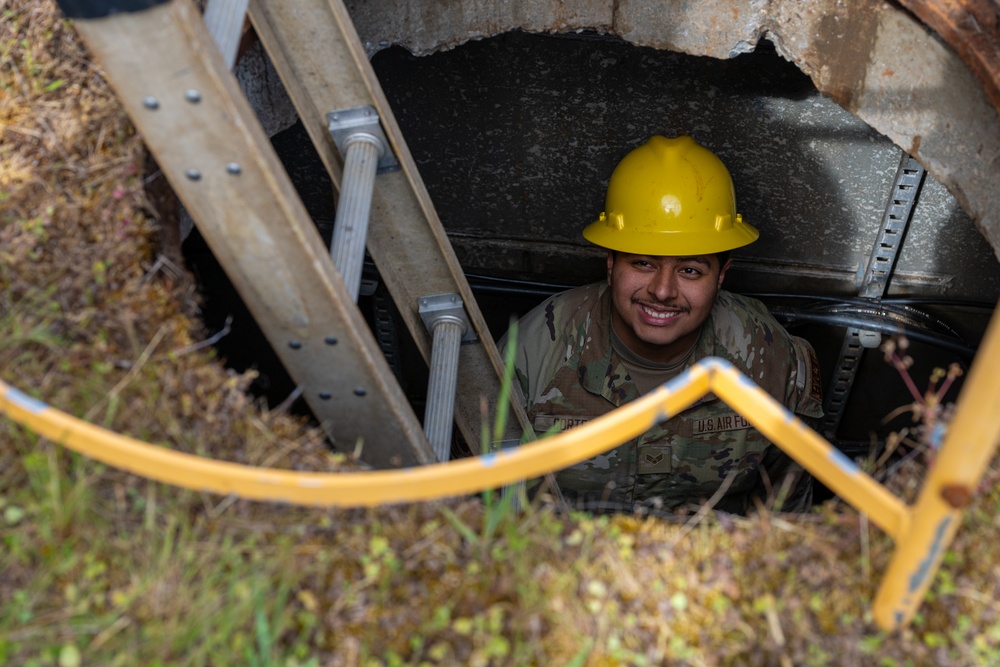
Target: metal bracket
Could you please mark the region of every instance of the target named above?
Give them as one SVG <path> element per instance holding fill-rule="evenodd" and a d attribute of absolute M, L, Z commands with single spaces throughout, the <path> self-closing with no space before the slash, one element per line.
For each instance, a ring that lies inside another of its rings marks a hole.
<path fill-rule="evenodd" d="M 904 152 L 901 159 L 878 234 L 873 247 L 859 291 L 859 296 L 877 301 L 884 295 L 890 279 L 919 195 L 926 171 L 912 157 Z M 877 348 L 881 342 L 881 333 L 848 326 L 837 364 L 824 401 L 824 415 L 820 427 L 827 439 L 834 440 L 865 348 Z"/>
<path fill-rule="evenodd" d="M 835 370 L 824 399 L 824 415 L 821 422 L 821 429 L 825 437 L 829 440 L 834 440 L 853 384 L 864 348 L 859 341 L 859 330 L 854 327 L 848 327 Z"/>
<path fill-rule="evenodd" d="M 923 167 L 907 154 L 903 153 L 880 229 L 873 248 L 859 294 L 863 298 L 879 299 L 884 295 L 916 203 L 925 173 Z"/>
<path fill-rule="evenodd" d="M 381 126 L 379 117 L 375 108 L 371 106 L 359 106 L 330 112 L 327 116 L 329 131 L 341 154 L 346 157 L 348 141 L 364 135 L 381 147 L 376 173 L 380 174 L 397 171 L 401 168 Z"/>
<path fill-rule="evenodd" d="M 432 333 L 436 323 L 441 320 L 448 319 L 460 322 L 465 326 L 461 341 L 463 343 L 475 342 L 478 338 L 465 311 L 463 302 L 460 296 L 454 293 L 441 294 L 422 297 L 418 299 L 418 312 L 428 331 Z"/>

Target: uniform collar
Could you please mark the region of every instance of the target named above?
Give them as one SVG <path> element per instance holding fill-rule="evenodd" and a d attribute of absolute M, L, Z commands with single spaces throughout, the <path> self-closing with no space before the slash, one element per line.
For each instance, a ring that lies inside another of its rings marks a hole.
<path fill-rule="evenodd" d="M 603 397 L 618 407 L 639 397 L 638 387 L 628 378 L 628 372 L 620 355 L 614 352 L 611 343 L 611 291 L 604 283 L 592 310 L 592 340 L 601 344 L 587 346 L 580 356 L 577 369 L 581 386 L 589 392 Z M 718 300 L 703 325 L 691 359 L 693 362 L 715 354 L 715 338 L 712 334 L 714 309 L 718 307 Z M 694 407 L 718 399 L 710 393 L 690 406 Z"/>

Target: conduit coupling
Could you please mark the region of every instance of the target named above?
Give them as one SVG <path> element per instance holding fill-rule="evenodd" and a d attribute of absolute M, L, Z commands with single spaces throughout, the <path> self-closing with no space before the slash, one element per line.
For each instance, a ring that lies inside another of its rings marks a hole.
<path fill-rule="evenodd" d="M 444 462 L 449 461 L 450 455 L 460 346 L 463 341 L 475 341 L 476 337 L 464 308 L 463 301 L 457 293 L 448 293 L 423 297 L 418 300 L 418 311 L 425 325 L 432 336 L 432 349 L 424 421 L 424 432 L 438 460 Z"/>
<path fill-rule="evenodd" d="M 344 165 L 331 245 L 331 254 L 353 301 L 358 302 L 368 226 L 376 174 L 398 169 L 399 165 L 390 149 L 375 109 L 369 106 L 363 106 L 328 113 L 328 128 L 344 159 Z"/>

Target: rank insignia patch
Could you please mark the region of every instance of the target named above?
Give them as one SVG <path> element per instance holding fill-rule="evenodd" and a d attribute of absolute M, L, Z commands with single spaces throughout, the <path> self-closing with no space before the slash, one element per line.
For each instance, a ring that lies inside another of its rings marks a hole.
<path fill-rule="evenodd" d="M 647 445 L 639 447 L 638 460 L 638 474 L 664 473 L 668 473 L 672 472 L 672 453 L 670 445 Z"/>

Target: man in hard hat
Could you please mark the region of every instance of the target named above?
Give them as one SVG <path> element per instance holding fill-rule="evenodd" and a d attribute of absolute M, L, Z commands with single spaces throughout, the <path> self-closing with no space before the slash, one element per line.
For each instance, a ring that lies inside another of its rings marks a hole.
<path fill-rule="evenodd" d="M 692 138 L 656 136 L 624 157 L 611 175 L 604 212 L 582 232 L 588 241 L 607 249 L 607 280 L 553 295 L 522 318 L 517 329 L 516 383 L 536 433 L 578 426 L 657 388 L 706 356 L 722 357 L 797 415 L 810 419 L 822 416 L 817 364 L 813 349 L 805 340 L 789 335 L 759 301 L 721 290 L 732 250 L 755 242 L 759 232 L 737 214 L 732 178 L 719 158 Z M 742 514 L 755 506 L 755 497 L 765 504 L 777 501 L 784 511 L 804 510 L 811 504 L 811 477 L 744 419 L 737 410 L 710 394 L 679 414 L 661 422 L 637 438 L 555 474 L 560 493 L 570 502 L 586 509 L 632 510 L 641 505 L 668 509 L 686 507 L 714 499 L 716 509 Z"/>

